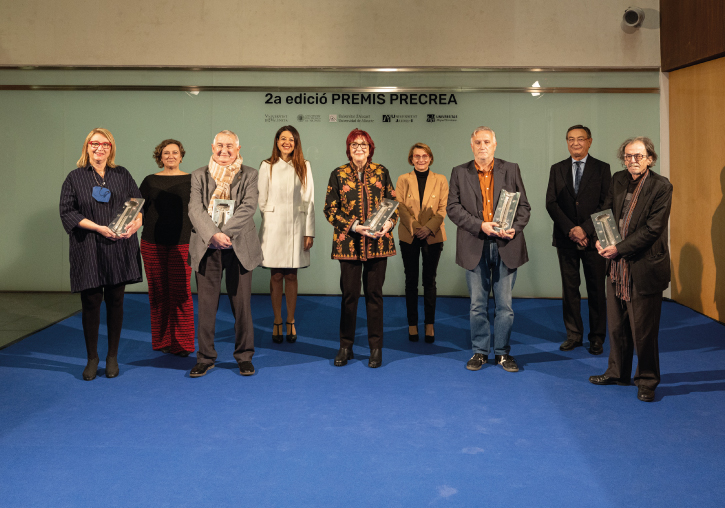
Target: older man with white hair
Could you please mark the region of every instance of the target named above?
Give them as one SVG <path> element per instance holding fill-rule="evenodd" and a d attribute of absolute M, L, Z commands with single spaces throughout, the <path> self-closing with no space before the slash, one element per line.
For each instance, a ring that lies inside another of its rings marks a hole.
<path fill-rule="evenodd" d="M 530 218 L 530 209 L 518 164 L 505 161 L 494 157 L 497 144 L 494 131 L 487 127 L 478 127 L 471 136 L 471 146 L 475 159 L 452 169 L 447 209 L 448 217 L 457 225 L 456 252 L 456 263 L 467 270 L 466 277 L 471 300 L 470 319 L 473 355 L 465 367 L 470 370 L 479 370 L 487 362 L 491 343 L 491 333 L 488 315 L 488 299 L 492 286 L 495 300 L 493 339 L 495 362 L 508 372 L 515 372 L 519 370 L 514 357 L 510 355 L 510 337 L 513 324 L 512 291 L 516 278 L 517 268 L 529 261 L 523 231 Z M 492 221 L 502 189 L 521 194 L 513 223 L 508 230 L 496 230 L 500 225 Z"/>
<path fill-rule="evenodd" d="M 238 136 L 229 130 L 223 130 L 216 135 L 212 144 L 212 155 L 208 165 L 195 170 L 191 177 L 191 194 L 189 206 L 189 215 L 193 227 L 190 240 L 189 262 L 196 273 L 198 297 L 198 345 L 197 363 L 190 372 L 190 377 L 201 377 L 213 366 L 217 356 L 214 346 L 215 322 L 221 288 L 222 273 L 226 270 L 226 286 L 235 320 L 235 345 L 234 356 L 239 366 L 240 374 L 246 376 L 252 375 L 256 372 L 251 361 L 254 353 L 254 333 L 251 311 L 251 290 L 252 270 L 262 262 L 262 253 L 253 218 L 258 202 L 257 170 L 243 165 Z M 212 217 L 216 200 L 230 200 L 235 203 L 230 219 L 215 222 Z"/>

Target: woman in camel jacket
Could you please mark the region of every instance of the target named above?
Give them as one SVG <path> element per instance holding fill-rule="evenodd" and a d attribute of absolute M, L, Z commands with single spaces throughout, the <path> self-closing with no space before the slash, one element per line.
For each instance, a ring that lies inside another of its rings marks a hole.
<path fill-rule="evenodd" d="M 436 295 L 436 271 L 446 236 L 443 222 L 446 214 L 446 205 L 448 197 L 448 184 L 445 176 L 429 171 L 434 159 L 430 147 L 423 143 L 416 143 L 409 151 L 408 162 L 414 167 L 414 171 L 401 175 L 398 179 L 396 187 L 396 198 L 399 202 L 400 219 L 399 236 L 401 254 L 404 261 L 406 302 L 410 341 L 418 341 L 418 293 L 419 259 L 422 252 L 423 268 L 425 342 L 430 343 L 434 342 L 434 330 Z"/>

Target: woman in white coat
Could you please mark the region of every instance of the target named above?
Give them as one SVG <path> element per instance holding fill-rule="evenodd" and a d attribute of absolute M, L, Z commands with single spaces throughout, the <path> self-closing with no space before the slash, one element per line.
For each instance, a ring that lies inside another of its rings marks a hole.
<path fill-rule="evenodd" d="M 261 163 L 258 181 L 259 203 L 262 219 L 259 235 L 264 258 L 261 266 L 271 269 L 270 292 L 274 315 L 273 342 L 282 343 L 282 295 L 285 294 L 287 306 L 286 338 L 289 343 L 296 342 L 295 313 L 298 286 L 297 279 L 297 269 L 309 266 L 315 226 L 313 178 L 309 162 L 304 159 L 298 130 L 291 126 L 283 126 L 276 133 L 271 157 Z"/>

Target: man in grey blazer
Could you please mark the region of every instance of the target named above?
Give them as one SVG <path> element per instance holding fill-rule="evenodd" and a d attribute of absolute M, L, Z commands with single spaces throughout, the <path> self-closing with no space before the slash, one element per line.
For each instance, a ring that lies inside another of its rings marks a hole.
<path fill-rule="evenodd" d="M 189 248 L 189 263 L 196 273 L 198 297 L 198 345 L 197 363 L 190 373 L 190 377 L 201 377 L 213 366 L 217 356 L 214 346 L 215 322 L 221 288 L 222 273 L 226 269 L 226 286 L 235 320 L 235 347 L 234 356 L 239 365 L 241 375 L 252 375 L 256 372 L 251 361 L 254 353 L 254 334 L 251 311 L 251 290 L 252 270 L 262 262 L 262 253 L 253 218 L 258 202 L 257 173 L 255 169 L 241 164 L 239 137 L 232 132 L 224 130 L 215 136 L 212 146 L 212 155 L 209 164 L 194 171 L 191 176 L 191 193 L 189 207 L 189 216 L 193 225 Z M 216 196 L 234 201 L 233 215 L 219 228 L 211 217 L 212 200 Z"/>
<path fill-rule="evenodd" d="M 456 248 L 456 263 L 466 269 L 466 278 L 471 299 L 470 316 L 473 355 L 465 367 L 470 370 L 479 370 L 487 361 L 490 350 L 491 334 L 488 316 L 488 298 L 492 285 L 495 300 L 493 344 L 496 364 L 501 365 L 506 371 L 515 372 L 519 370 L 514 357 L 510 356 L 510 336 L 513 323 L 512 292 L 516 277 L 517 268 L 529 261 L 523 231 L 530 218 L 530 208 L 518 165 L 494 157 L 497 144 L 494 131 L 487 127 L 479 127 L 472 133 L 471 142 L 474 160 L 453 168 L 451 175 L 447 211 L 449 218 L 457 225 Z M 507 230 L 495 231 L 493 217 L 502 188 L 509 192 L 520 192 L 519 201 L 512 227 Z"/>

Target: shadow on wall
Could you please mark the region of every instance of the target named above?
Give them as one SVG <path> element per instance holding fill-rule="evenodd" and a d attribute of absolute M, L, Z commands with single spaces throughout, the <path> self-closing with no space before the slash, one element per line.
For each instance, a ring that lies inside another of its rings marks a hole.
<path fill-rule="evenodd" d="M 682 248 L 680 254 L 678 277 L 680 282 L 678 296 L 681 301 L 694 310 L 703 313 L 702 296 L 703 258 L 698 248 L 693 243 L 686 243 Z"/>
<path fill-rule="evenodd" d="M 711 238 L 716 272 L 714 298 L 718 316 L 713 316 L 722 322 L 725 317 L 725 167 L 723 167 L 720 176 L 720 180 L 723 198 L 715 211 L 712 219 L 711 232 Z"/>

